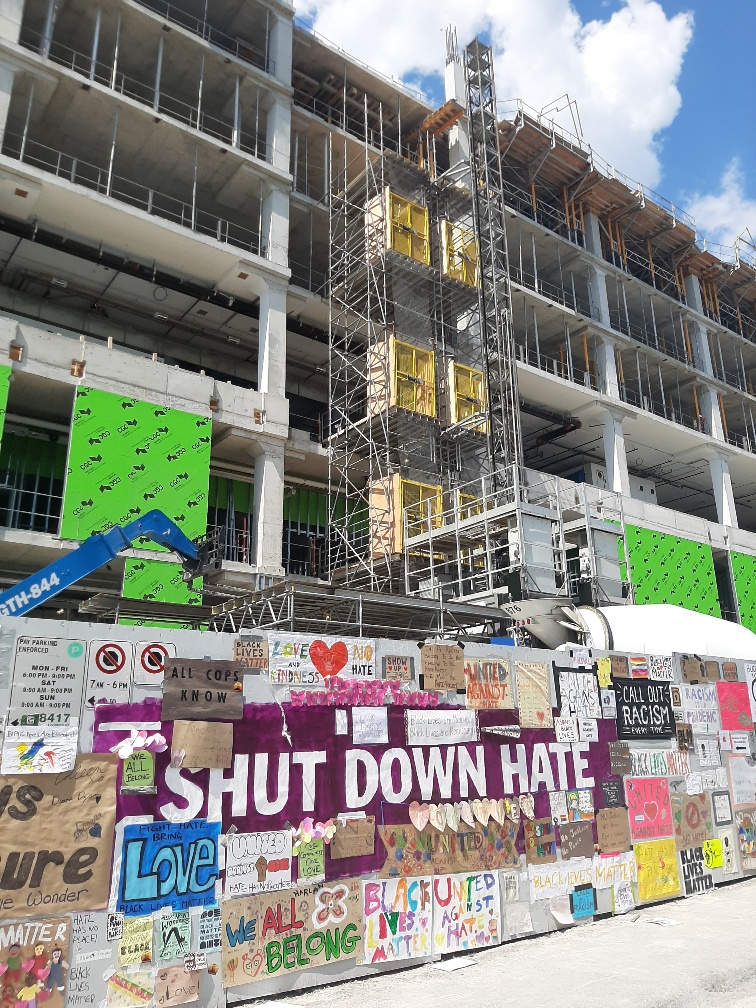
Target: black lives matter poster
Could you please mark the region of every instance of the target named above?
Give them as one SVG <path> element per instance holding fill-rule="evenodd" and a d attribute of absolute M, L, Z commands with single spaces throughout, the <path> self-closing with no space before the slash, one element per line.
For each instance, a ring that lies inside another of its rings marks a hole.
<path fill-rule="evenodd" d="M 669 689 L 669 684 L 651 680 L 626 678 L 614 680 L 617 712 L 616 717 L 618 738 L 623 740 L 644 739 L 668 739 L 674 736 L 674 721 Z"/>

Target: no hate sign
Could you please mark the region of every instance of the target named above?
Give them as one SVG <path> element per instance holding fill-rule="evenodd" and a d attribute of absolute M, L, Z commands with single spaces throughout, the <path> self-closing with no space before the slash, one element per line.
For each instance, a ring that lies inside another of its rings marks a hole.
<path fill-rule="evenodd" d="M 237 662 L 184 658 L 179 657 L 166 664 L 162 710 L 162 719 L 167 720 L 240 720 L 243 716 L 243 683 L 244 667 Z"/>

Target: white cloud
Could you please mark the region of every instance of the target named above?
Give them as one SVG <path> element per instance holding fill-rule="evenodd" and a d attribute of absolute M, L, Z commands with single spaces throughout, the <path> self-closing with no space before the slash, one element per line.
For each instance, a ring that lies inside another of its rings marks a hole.
<path fill-rule="evenodd" d="M 445 55 L 443 29 L 448 23 L 456 26 L 461 46 L 480 33 L 489 32 L 496 56 L 497 96 L 500 101 L 519 97 L 538 110 L 567 92 L 578 101 L 585 138 L 601 156 L 629 175 L 651 186 L 657 185 L 661 172 L 658 156 L 658 134 L 673 121 L 682 101 L 676 85 L 693 28 L 693 15 L 682 13 L 668 17 L 657 0 L 623 0 L 621 7 L 605 19 L 584 22 L 568 0 L 393 0 L 301 0 L 299 13 L 311 15 L 315 29 L 370 66 L 402 79 L 442 72 Z"/>
<path fill-rule="evenodd" d="M 697 194 L 689 201 L 687 209 L 694 217 L 698 230 L 710 240 L 726 246 L 733 246 L 737 238 L 747 230 L 756 239 L 756 199 L 749 199 L 745 191 L 745 176 L 737 159 L 733 159 L 722 174 L 719 193 Z"/>

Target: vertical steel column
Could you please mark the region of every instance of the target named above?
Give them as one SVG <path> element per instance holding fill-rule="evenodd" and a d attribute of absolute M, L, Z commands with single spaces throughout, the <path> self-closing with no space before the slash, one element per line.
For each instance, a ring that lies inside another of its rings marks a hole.
<path fill-rule="evenodd" d="M 97 57 L 99 45 L 101 26 L 102 9 L 99 5 L 97 8 L 94 32 L 91 55 L 91 61 L 89 79 L 93 81 L 95 80 L 96 73 Z"/>
<path fill-rule="evenodd" d="M 239 150 L 240 146 L 240 118 L 241 114 L 240 105 L 240 98 L 241 76 L 237 75 L 235 79 L 234 96 L 234 108 L 233 112 L 234 120 L 232 136 L 232 146 Z"/>
<path fill-rule="evenodd" d="M 117 135 L 118 123 L 118 119 L 119 113 L 117 108 L 116 110 L 114 120 L 113 132 L 109 160 L 107 182 L 106 195 L 110 196 L 112 188 L 113 169 Z"/>
<path fill-rule="evenodd" d="M 116 25 L 116 30 L 114 48 L 113 65 L 111 79 L 111 88 L 116 89 L 118 59 L 120 45 L 121 15 L 119 11 L 117 18 Z"/>
<path fill-rule="evenodd" d="M 155 79 L 153 107 L 157 113 L 159 110 L 160 94 L 162 70 L 164 43 L 164 35 L 161 33 L 159 40 L 157 62 Z"/>
<path fill-rule="evenodd" d="M 46 58 L 49 54 L 56 19 L 58 11 L 58 0 L 48 0 L 48 4 L 44 27 L 40 41 L 40 54 Z"/>

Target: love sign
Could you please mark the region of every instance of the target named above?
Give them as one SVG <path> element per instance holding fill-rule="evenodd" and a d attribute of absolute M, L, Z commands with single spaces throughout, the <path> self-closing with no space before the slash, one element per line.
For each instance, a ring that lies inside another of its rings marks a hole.
<path fill-rule="evenodd" d="M 327 636 L 319 637 L 301 634 L 271 634 L 268 641 L 269 647 L 268 669 L 271 683 L 282 685 L 322 685 L 334 676 L 357 679 L 375 679 L 375 641 L 371 639 L 344 637 L 340 638 Z"/>

